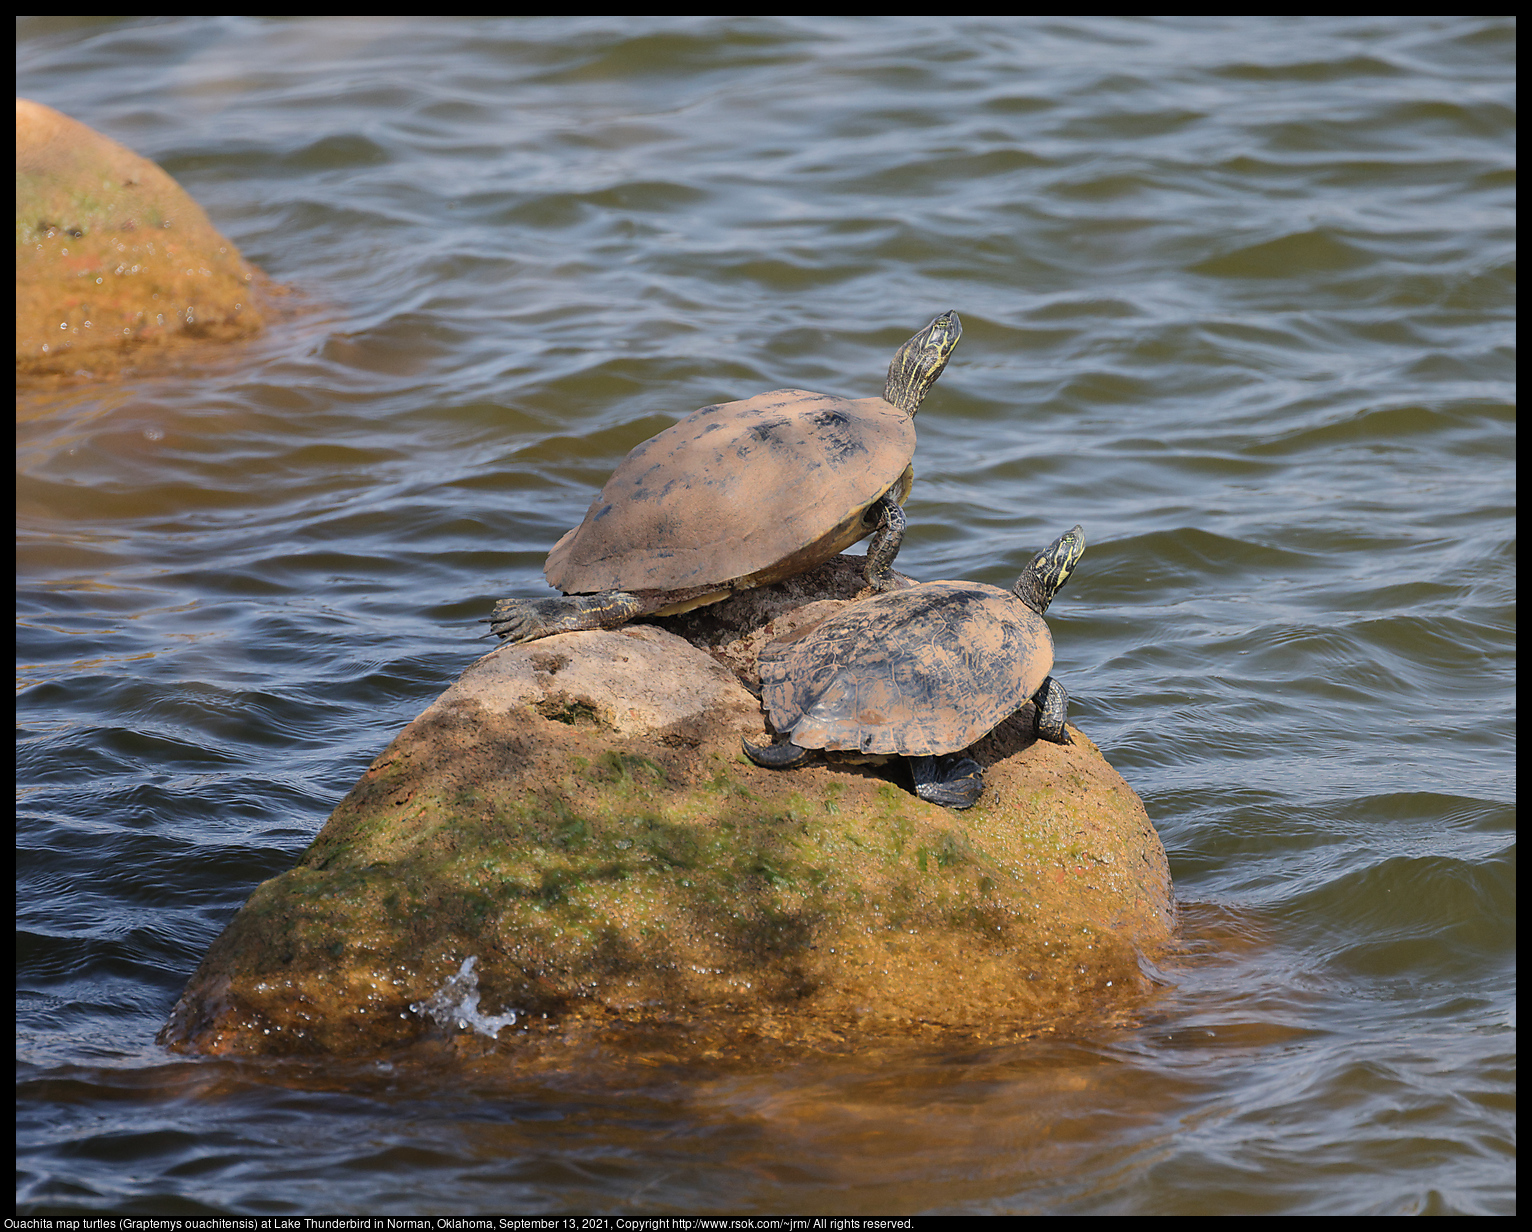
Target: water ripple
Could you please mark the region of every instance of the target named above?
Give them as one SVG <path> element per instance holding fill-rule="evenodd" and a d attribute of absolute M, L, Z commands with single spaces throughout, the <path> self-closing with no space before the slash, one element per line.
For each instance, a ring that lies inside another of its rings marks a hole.
<path fill-rule="evenodd" d="M 1499 18 L 544 18 L 24 19 L 18 27 L 18 87 L 162 161 L 253 259 L 307 296 L 305 311 L 226 368 L 23 391 L 18 401 L 18 1208 L 155 1212 L 758 1211 L 1507 1213 L 1514 1208 L 1515 290 L 1514 20 Z M 197 959 L 257 882 L 285 870 L 375 753 L 476 654 L 491 599 L 545 593 L 541 562 L 629 448 L 701 405 L 787 386 L 869 397 L 909 331 L 950 306 L 963 313 L 964 343 L 922 409 L 903 570 L 1009 584 L 1041 544 L 1080 520 L 1092 546 L 1050 616 L 1075 716 L 1144 798 L 1171 854 L 1186 927 L 1154 1017 L 1133 1027 L 951 1055 L 761 1056 L 679 1069 L 664 1050 L 592 1054 L 556 1079 L 431 1049 L 371 1064 L 170 1064 L 149 1041 Z"/>

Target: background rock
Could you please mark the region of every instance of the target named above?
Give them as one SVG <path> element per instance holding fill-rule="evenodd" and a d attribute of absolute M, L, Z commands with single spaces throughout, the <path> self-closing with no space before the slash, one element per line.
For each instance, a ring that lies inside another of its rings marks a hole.
<path fill-rule="evenodd" d="M 178 184 L 158 166 L 90 128 L 44 105 L 17 99 L 17 372 L 35 375 L 73 370 L 83 362 L 98 363 L 124 348 L 190 338 L 225 342 L 260 332 L 264 319 L 256 298 L 272 289 Z"/>

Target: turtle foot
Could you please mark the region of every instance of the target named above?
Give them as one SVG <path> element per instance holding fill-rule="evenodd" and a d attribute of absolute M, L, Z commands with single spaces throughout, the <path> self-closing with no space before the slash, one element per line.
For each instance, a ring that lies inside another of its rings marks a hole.
<path fill-rule="evenodd" d="M 789 740 L 782 740 L 766 746 L 758 746 L 742 739 L 742 747 L 745 754 L 755 764 L 768 768 L 777 769 L 791 768 L 804 763 L 810 756 L 812 751 L 796 745 Z"/>
<path fill-rule="evenodd" d="M 557 600 L 502 600 L 496 604 L 487 620 L 492 634 L 506 642 L 517 643 L 536 639 L 554 631 L 548 627 L 557 615 L 547 609 L 558 606 Z"/>
<path fill-rule="evenodd" d="M 908 758 L 916 794 L 923 800 L 954 809 L 971 808 L 979 799 L 983 790 L 982 768 L 973 758 L 954 755 L 940 758 L 927 756 Z"/>

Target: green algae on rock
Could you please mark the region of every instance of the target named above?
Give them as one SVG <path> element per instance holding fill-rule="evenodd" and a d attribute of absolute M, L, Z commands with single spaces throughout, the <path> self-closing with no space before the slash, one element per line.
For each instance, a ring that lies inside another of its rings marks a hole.
<path fill-rule="evenodd" d="M 426 1001 L 475 956 L 486 1012 L 523 1011 L 523 1021 L 630 1024 L 716 1020 L 784 1036 L 931 1028 L 998 1036 L 1040 1030 L 1069 1019 L 1111 1017 L 1143 996 L 1141 964 L 1169 943 L 1175 913 L 1166 857 L 1139 800 L 1077 728 L 1070 747 L 1034 741 L 1034 720 L 1025 707 L 973 748 L 989 786 L 976 808 L 960 816 L 914 797 L 890 768 L 831 762 L 784 774 L 751 766 L 738 751 L 741 734 L 760 734 L 760 705 L 721 662 L 730 656 L 645 624 L 617 630 L 568 633 L 490 653 L 395 739 L 341 804 L 294 869 L 259 886 L 195 972 L 160 1038 L 174 1049 L 216 1054 L 371 1053 L 440 1029 L 409 1007 Z M 652 682 L 660 668 L 672 711 L 653 715 L 627 703 L 630 685 L 586 663 L 622 664 Z M 858 558 L 841 557 L 797 583 L 802 594 L 843 572 L 855 588 Z M 513 1047 L 520 1031 L 503 1029 L 498 1044 Z"/>
<path fill-rule="evenodd" d="M 263 277 L 210 222 L 203 211 L 162 168 L 86 126 L 40 103 L 17 99 L 17 372 L 36 376 L 73 370 L 84 362 L 99 363 L 120 350 L 173 340 L 229 341 L 255 334 L 264 327 L 257 301 Z"/>

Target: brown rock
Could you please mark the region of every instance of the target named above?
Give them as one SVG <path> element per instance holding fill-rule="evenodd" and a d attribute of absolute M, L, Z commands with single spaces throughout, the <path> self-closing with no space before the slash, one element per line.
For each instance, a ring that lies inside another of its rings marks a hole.
<path fill-rule="evenodd" d="M 915 798 L 899 761 L 881 767 L 828 761 L 790 772 L 761 769 L 742 759 L 738 737 L 761 730 L 760 708 L 720 661 L 735 659 L 783 594 L 770 586 L 735 611 L 671 618 L 669 625 L 714 623 L 709 651 L 651 625 L 560 635 L 490 653 L 398 736 L 337 809 L 295 869 L 261 885 L 209 951 L 160 1036 L 172 1049 L 210 1053 L 369 1053 L 440 1030 L 443 985 L 480 992 L 485 1016 L 517 1008 L 529 1016 L 497 1033 L 501 1047 L 533 1039 L 547 1022 L 584 1029 L 704 1021 L 781 1040 L 934 1029 L 994 1038 L 1132 1011 L 1149 986 L 1140 966 L 1170 943 L 1175 909 L 1164 852 L 1138 798 L 1080 732 L 1068 748 L 1033 741 L 1030 703 L 974 747 L 987 787 L 976 808 L 957 814 Z M 791 583 L 799 600 L 859 583 L 859 559 L 842 557 Z M 767 617 L 778 631 L 803 615 L 796 608 Z"/>
<path fill-rule="evenodd" d="M 698 743 L 710 730 L 757 730 L 760 715 L 758 703 L 721 664 L 679 636 L 648 624 L 615 629 L 572 632 L 526 644 L 522 653 L 493 652 L 476 662 L 419 717 L 423 722 L 468 700 L 495 712 L 508 712 L 523 706 L 534 709 L 544 717 L 568 723 L 595 723 L 621 735 L 650 734 L 664 740 Z"/>
<path fill-rule="evenodd" d="M 17 363 L 20 374 L 42 374 L 74 370 L 83 362 L 98 363 L 124 348 L 188 338 L 225 342 L 260 332 L 264 321 L 257 303 L 259 274 L 213 226 L 199 206 L 158 166 L 86 126 L 39 103 L 17 99 Z"/>

